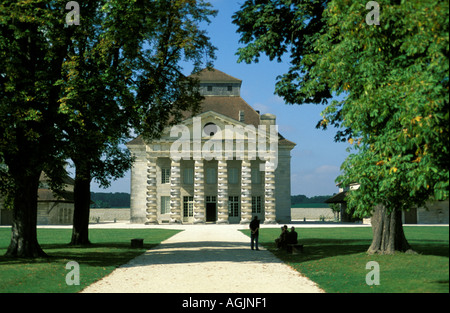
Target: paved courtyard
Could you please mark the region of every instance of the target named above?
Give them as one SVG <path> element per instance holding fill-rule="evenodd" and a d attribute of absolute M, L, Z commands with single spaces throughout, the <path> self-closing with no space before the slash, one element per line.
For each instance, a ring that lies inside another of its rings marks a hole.
<path fill-rule="evenodd" d="M 250 246 L 250 238 L 239 231 L 244 225 L 210 225 L 173 225 L 167 226 L 161 225 L 152 227 L 182 229 L 183 231 L 163 242 L 158 246 L 148 251 L 115 270 L 108 276 L 84 289 L 82 292 L 93 293 L 135 292 L 158 293 L 300 293 L 304 292 L 311 293 L 323 292 L 316 284 L 276 258 L 273 254 L 261 247 L 259 251 L 251 251 Z"/>

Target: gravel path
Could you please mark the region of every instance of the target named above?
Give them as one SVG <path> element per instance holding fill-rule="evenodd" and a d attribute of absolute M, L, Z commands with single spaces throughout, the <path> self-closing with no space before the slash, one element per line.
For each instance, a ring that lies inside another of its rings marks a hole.
<path fill-rule="evenodd" d="M 261 247 L 259 251 L 252 251 L 249 244 L 250 239 L 239 231 L 235 225 L 193 225 L 184 227 L 184 231 L 179 233 L 112 272 L 111 274 L 86 288 L 81 292 L 92 293 L 138 292 L 155 293 L 278 293 L 323 292 L 316 284 L 276 258 L 273 254 Z"/>

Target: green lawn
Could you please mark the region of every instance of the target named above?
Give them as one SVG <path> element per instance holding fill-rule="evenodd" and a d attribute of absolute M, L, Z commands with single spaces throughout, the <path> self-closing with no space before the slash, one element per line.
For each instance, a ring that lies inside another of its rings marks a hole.
<path fill-rule="evenodd" d="M 10 292 L 43 293 L 50 292 L 65 293 L 77 292 L 112 272 L 116 268 L 177 233 L 177 230 L 150 229 L 135 229 L 131 230 L 121 229 L 108 229 L 104 230 L 96 229 L 90 230 L 90 239 L 93 244 L 89 248 L 71 247 L 67 245 L 71 237 L 72 229 L 38 229 L 38 240 L 44 251 L 48 254 L 50 258 L 43 258 L 34 260 L 5 258 L 4 255 L 9 244 L 11 233 L 10 228 L 0 228 L 0 293 Z M 77 261 L 80 266 L 80 285 L 67 286 L 66 281 L 66 276 L 72 269 L 65 269 L 68 261 Z M 144 238 L 144 249 L 130 249 L 130 242 L 131 238 Z"/>
<path fill-rule="evenodd" d="M 449 292 L 449 227 L 405 227 L 405 233 L 410 243 L 419 255 L 398 254 L 389 256 L 368 256 L 365 252 L 370 244 L 372 236 L 371 228 L 297 228 L 300 240 L 305 246 L 304 253 L 300 255 L 290 255 L 282 251 L 275 251 L 274 240 L 279 234 L 279 229 L 268 229 L 263 226 L 260 236 L 260 243 L 287 263 L 317 283 L 327 292 Z M 10 259 L 3 256 L 10 241 L 10 228 L 0 228 L 0 293 L 11 292 L 76 292 L 107 275 L 119 266 L 177 233 L 177 230 L 148 229 L 142 230 L 137 229 L 131 230 L 114 229 L 106 230 L 94 229 L 90 230 L 90 239 L 93 244 L 90 248 L 67 247 L 71 234 L 71 229 L 38 229 L 38 238 L 42 248 L 50 257 L 36 260 L 18 259 Z M 65 281 L 68 271 L 65 267 L 68 261 L 77 261 L 80 265 L 80 286 L 68 286 Z M 380 266 L 380 285 L 368 286 L 365 282 L 366 274 L 371 270 L 365 270 L 368 261 L 377 261 Z M 145 249 L 130 249 L 131 238 L 144 238 Z"/>
<path fill-rule="evenodd" d="M 327 292 L 336 293 L 349 293 L 353 292 L 372 293 L 386 293 L 405 292 L 412 293 L 433 292 L 449 292 L 449 227 L 425 227 L 415 226 L 413 227 L 404 227 L 406 236 L 412 246 L 419 254 L 415 255 L 402 254 L 369 256 L 365 252 L 370 245 L 372 236 L 372 228 L 298 228 L 300 243 L 304 244 L 304 253 L 300 255 L 290 255 L 283 251 L 276 251 L 274 241 L 279 234 L 279 229 L 261 229 L 259 242 L 288 264 L 315 282 Z M 366 263 L 373 260 L 380 264 L 380 285 L 367 286 L 366 281 L 366 276 L 371 269 L 366 270 Z M 246 229 L 245 233 L 250 234 Z"/>

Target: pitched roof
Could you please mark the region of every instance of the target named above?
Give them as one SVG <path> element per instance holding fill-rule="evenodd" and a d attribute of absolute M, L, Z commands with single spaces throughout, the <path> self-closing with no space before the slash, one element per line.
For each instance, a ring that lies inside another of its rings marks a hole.
<path fill-rule="evenodd" d="M 243 81 L 227 74 L 219 70 L 213 68 L 211 69 L 206 68 L 195 74 L 191 75 L 191 77 L 197 78 L 201 82 L 236 82 L 240 83 Z"/>
<path fill-rule="evenodd" d="M 255 110 L 243 99 L 239 96 L 205 96 L 203 101 L 201 102 L 198 114 L 210 111 L 213 111 L 233 119 L 239 121 L 241 110 L 244 114 L 244 124 L 252 125 L 257 128 L 260 123 L 260 114 Z M 191 75 L 191 77 L 196 77 L 201 82 L 213 82 L 218 83 L 229 82 L 242 83 L 242 81 L 219 70 L 212 68 L 214 69 L 204 69 L 196 74 Z M 142 136 L 138 136 L 138 137 L 127 143 L 127 145 L 141 145 L 145 144 Z M 295 143 L 286 139 L 280 134 L 279 144 L 295 147 Z M 185 120 L 194 116 L 191 111 L 184 111 L 182 114 Z"/>
<path fill-rule="evenodd" d="M 239 120 L 240 111 L 244 111 L 244 121 L 246 124 L 253 125 L 257 128 L 260 123 L 260 117 L 258 113 L 247 103 L 240 97 L 233 97 L 225 96 L 223 97 L 217 96 L 215 97 L 207 97 L 202 101 L 201 106 L 199 113 L 213 111 L 221 114 L 236 120 Z M 186 119 L 192 117 L 192 113 L 185 110 L 184 115 Z"/>
<path fill-rule="evenodd" d="M 326 200 L 325 199 L 325 203 L 344 203 L 346 202 L 345 199 L 347 192 L 348 191 L 344 191 L 337 194 Z"/>

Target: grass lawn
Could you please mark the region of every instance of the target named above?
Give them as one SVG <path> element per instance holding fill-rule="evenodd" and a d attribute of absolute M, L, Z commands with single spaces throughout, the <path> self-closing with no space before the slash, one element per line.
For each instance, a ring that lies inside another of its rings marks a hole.
<path fill-rule="evenodd" d="M 421 293 L 425 292 L 436 293 L 449 293 L 449 227 L 424 227 L 418 226 L 404 227 L 406 237 L 418 255 L 397 254 L 393 255 L 374 255 L 370 256 L 365 253 L 371 243 L 372 235 L 372 228 L 297 228 L 300 244 L 304 244 L 304 252 L 300 255 L 292 255 L 282 251 L 276 251 L 274 240 L 280 233 L 279 229 L 265 229 L 262 225 L 259 242 L 282 260 L 315 282 L 328 293 L 350 293 L 354 292 L 365 293 Z M 365 269 L 368 261 L 375 261 L 379 263 L 380 271 L 380 285 L 367 286 L 366 281 L 366 276 L 372 269 Z M 249 230 L 243 232 L 249 235 Z"/>
<path fill-rule="evenodd" d="M 71 236 L 72 229 L 38 229 L 38 240 L 44 251 L 48 254 L 50 258 L 42 258 L 34 260 L 24 259 L 12 259 L 4 257 L 10 241 L 11 232 L 10 228 L 0 228 L 0 293 L 15 292 L 35 293 L 33 292 L 45 293 L 49 292 L 64 293 L 77 292 L 112 272 L 116 268 L 175 234 L 180 231 L 174 230 L 152 229 L 91 229 L 89 232 L 92 245 L 86 248 L 68 246 Z M 80 266 L 80 285 L 67 286 L 66 281 L 66 276 L 72 269 L 65 269 L 68 261 L 77 261 Z M 130 249 L 130 242 L 131 238 L 144 238 L 144 249 Z"/>

